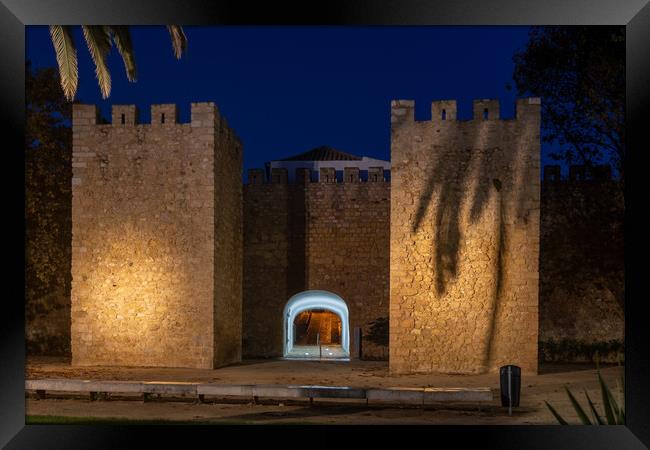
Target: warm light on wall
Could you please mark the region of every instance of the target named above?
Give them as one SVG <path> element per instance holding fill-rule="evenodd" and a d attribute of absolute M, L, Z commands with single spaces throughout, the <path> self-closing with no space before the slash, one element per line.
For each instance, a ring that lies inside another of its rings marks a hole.
<path fill-rule="evenodd" d="M 84 275 L 78 283 L 84 287 L 73 306 L 82 313 L 85 320 L 73 322 L 73 334 L 81 337 L 82 347 L 77 342 L 76 356 L 84 355 L 81 359 L 108 363 L 135 360 L 154 365 L 182 365 L 182 361 L 173 355 L 181 355 L 179 337 L 191 331 L 196 345 L 209 350 L 212 337 L 210 324 L 202 325 L 195 317 L 211 317 L 212 311 L 205 308 L 213 302 L 186 302 L 197 295 L 191 289 L 193 276 L 185 270 L 181 262 L 192 256 L 188 248 L 186 254 L 180 249 L 160 239 L 160 229 L 154 230 L 127 222 L 110 229 L 98 229 L 103 244 L 84 252 L 83 260 L 76 261 Z"/>

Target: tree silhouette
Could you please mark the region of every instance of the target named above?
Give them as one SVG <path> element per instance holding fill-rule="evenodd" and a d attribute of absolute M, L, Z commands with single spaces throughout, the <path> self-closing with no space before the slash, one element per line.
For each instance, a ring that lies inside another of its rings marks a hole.
<path fill-rule="evenodd" d="M 524 50 L 514 55 L 514 78 L 519 96 L 534 95 L 542 98 L 542 117 L 543 139 L 547 142 L 558 142 L 563 149 L 550 155 L 556 159 L 580 163 L 589 166 L 601 163 L 610 163 L 618 170 L 622 180 L 624 175 L 622 164 L 625 152 L 624 120 L 625 116 L 625 27 L 560 26 L 554 27 L 535 27 L 531 30 L 529 42 Z"/>

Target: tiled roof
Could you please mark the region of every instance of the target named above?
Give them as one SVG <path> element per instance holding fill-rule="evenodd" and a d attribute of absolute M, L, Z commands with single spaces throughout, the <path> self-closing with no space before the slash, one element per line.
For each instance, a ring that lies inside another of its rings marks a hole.
<path fill-rule="evenodd" d="M 324 161 L 347 160 L 361 160 L 361 157 L 340 151 L 330 147 L 324 146 L 319 146 L 309 151 L 279 160 L 282 161 Z"/>

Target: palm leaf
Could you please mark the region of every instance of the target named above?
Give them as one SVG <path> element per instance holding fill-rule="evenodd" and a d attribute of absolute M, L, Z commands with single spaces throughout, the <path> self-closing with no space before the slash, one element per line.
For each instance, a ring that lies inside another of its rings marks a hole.
<path fill-rule="evenodd" d="M 560 424 L 561 425 L 568 425 L 568 424 L 557 412 L 547 401 L 544 401 L 544 402 L 550 411 L 556 419 Z"/>
<path fill-rule="evenodd" d="M 617 402 L 608 386 L 605 384 L 607 395 L 611 404 L 611 405 L 615 420 L 615 424 L 619 424 L 620 422 L 620 415 L 621 411 L 619 407 Z"/>
<path fill-rule="evenodd" d="M 577 401 L 569 389 L 566 386 L 565 389 L 574 408 L 577 414 L 583 425 L 593 425 L 585 412 L 581 406 Z"/>
<path fill-rule="evenodd" d="M 621 407 L 620 408 L 620 423 L 623 424 L 625 423 L 625 380 L 623 374 L 620 379 L 620 385 L 617 379 L 617 387 L 621 393 L 620 398 Z M 618 359 L 618 363 L 619 369 L 621 366 L 620 357 Z"/>
<path fill-rule="evenodd" d="M 625 425 L 625 381 L 622 376 L 621 379 L 621 425 Z"/>
<path fill-rule="evenodd" d="M 130 82 L 136 81 L 137 74 L 133 48 L 130 32 L 128 26 L 109 26 L 112 33 L 113 41 L 121 56 L 125 66 L 127 78 Z"/>
<path fill-rule="evenodd" d="M 608 424 L 612 425 L 617 423 L 614 414 L 611 402 L 610 403 L 611 394 L 602 377 L 599 370 L 598 372 L 598 376 L 603 402 L 604 409 Z"/>
<path fill-rule="evenodd" d="M 99 86 L 102 94 L 102 98 L 106 99 L 110 95 L 111 85 L 111 78 L 106 63 L 106 58 L 111 46 L 110 34 L 107 27 L 101 26 L 84 26 L 82 28 L 85 39 L 96 69 L 96 74 Z"/>
<path fill-rule="evenodd" d="M 621 425 L 624 421 L 624 393 L 621 387 L 621 384 L 617 378 L 616 383 L 617 392 L 620 394 L 616 396 L 621 405 L 618 411 L 619 412 L 618 416 L 618 420 Z"/>
<path fill-rule="evenodd" d="M 625 423 L 625 412 L 623 408 L 621 408 L 619 412 L 619 419 L 618 424 L 624 425 Z"/>
<path fill-rule="evenodd" d="M 597 372 L 602 394 L 604 407 L 608 422 L 611 425 L 624 424 L 625 420 L 625 415 L 623 406 L 619 407 L 613 395 L 601 375 L 599 365 L 599 355 L 596 353 L 596 362 Z"/>
<path fill-rule="evenodd" d="M 597 411 L 586 390 L 585 388 L 584 392 L 588 402 L 588 404 L 593 414 L 595 422 L 599 425 L 604 425 L 604 423 L 602 419 L 599 415 Z"/>
<path fill-rule="evenodd" d="M 171 39 L 175 57 L 178 59 L 180 59 L 183 53 L 187 48 L 187 39 L 181 26 L 175 25 L 168 25 L 167 28 L 170 34 Z"/>
<path fill-rule="evenodd" d="M 74 100 L 78 85 L 78 68 L 76 48 L 71 33 L 71 28 L 68 26 L 60 26 L 57 25 L 49 27 L 52 42 L 54 46 L 59 69 L 60 81 L 63 92 L 67 100 L 70 101 Z"/>

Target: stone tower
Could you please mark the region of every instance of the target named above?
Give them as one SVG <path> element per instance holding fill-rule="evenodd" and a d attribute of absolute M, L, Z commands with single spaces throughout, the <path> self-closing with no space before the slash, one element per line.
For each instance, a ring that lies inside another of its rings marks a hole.
<path fill-rule="evenodd" d="M 431 106 L 432 120 L 415 121 L 413 101 L 393 101 L 391 107 L 391 159 L 392 167 L 390 252 L 390 373 L 442 372 L 453 373 L 480 373 L 498 370 L 502 364 L 516 364 L 529 373 L 537 372 L 540 193 L 540 99 L 517 99 L 515 120 L 500 120 L 497 100 L 475 100 L 473 106 L 473 120 L 456 120 L 456 101 L 435 101 Z"/>
<path fill-rule="evenodd" d="M 242 145 L 213 103 L 191 103 L 191 123 L 177 124 L 177 105 L 151 105 L 151 124 L 138 124 L 136 107 L 132 105 L 113 105 L 111 124 L 99 123 L 96 105 L 73 105 L 73 163 L 71 344 L 73 365 L 123 365 L 213 368 L 241 360 L 242 269 Z"/>

